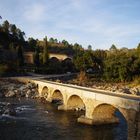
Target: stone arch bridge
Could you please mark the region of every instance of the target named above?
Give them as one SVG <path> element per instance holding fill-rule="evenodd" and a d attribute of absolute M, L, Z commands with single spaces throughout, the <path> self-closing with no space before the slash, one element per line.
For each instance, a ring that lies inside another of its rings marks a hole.
<path fill-rule="evenodd" d="M 51 102 L 54 100 L 61 100 L 62 104 L 58 106 L 59 111 L 60 110 L 85 110 L 85 114 L 82 116 L 78 117 L 78 122 L 84 123 L 92 125 L 95 124 L 99 124 L 114 123 L 119 122 L 118 118 L 115 115 L 116 110 L 120 112 L 125 119 L 127 123 L 128 139 L 132 140 L 135 139 L 140 139 L 140 97 L 136 96 L 123 94 L 119 93 L 114 93 L 109 91 L 99 90 L 83 87 L 77 86 L 75 85 L 65 84 L 54 82 L 43 80 L 37 80 L 29 79 L 27 80 L 34 83 L 37 85 L 40 96 Z"/>

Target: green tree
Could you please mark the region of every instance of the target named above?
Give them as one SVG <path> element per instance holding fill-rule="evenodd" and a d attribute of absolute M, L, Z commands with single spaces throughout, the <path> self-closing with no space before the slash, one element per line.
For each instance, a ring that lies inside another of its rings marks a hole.
<path fill-rule="evenodd" d="M 9 51 L 11 51 L 16 58 L 17 55 L 16 56 L 17 52 L 16 52 L 16 45 L 12 42 L 9 44 Z M 15 54 L 15 55 L 14 54 Z"/>
<path fill-rule="evenodd" d="M 20 67 L 24 65 L 24 60 L 23 51 L 21 46 L 18 46 L 17 49 L 17 55 L 18 61 L 17 59 L 18 63 L 18 67 L 19 65 Z"/>
<path fill-rule="evenodd" d="M 81 71 L 85 71 L 89 68 L 93 68 L 94 65 L 93 60 L 93 56 L 91 51 L 82 51 L 78 53 L 74 58 L 74 63 L 77 69 L 77 70 Z"/>
<path fill-rule="evenodd" d="M 9 31 L 10 25 L 8 21 L 6 21 L 8 20 L 4 21 L 2 27 L 4 32 L 9 33 Z"/>
<path fill-rule="evenodd" d="M 36 48 L 35 51 L 34 58 L 34 62 L 37 68 L 38 66 L 39 68 L 40 63 L 39 50 L 39 48 Z"/>
<path fill-rule="evenodd" d="M 64 72 L 73 72 L 74 70 L 74 65 L 72 61 L 72 59 L 68 58 L 67 58 L 61 62 Z"/>
<path fill-rule="evenodd" d="M 54 39 L 51 37 L 49 40 L 50 43 L 54 43 Z"/>
<path fill-rule="evenodd" d="M 90 45 L 88 45 L 88 50 L 92 51 L 90 50 L 92 50 L 92 46 Z"/>
<path fill-rule="evenodd" d="M 118 49 L 117 48 L 113 43 L 109 50 L 112 52 L 114 52 Z"/>
<path fill-rule="evenodd" d="M 48 64 L 49 58 L 48 48 L 48 44 L 47 37 L 45 37 L 44 40 L 45 45 L 43 51 L 43 64 L 46 64 L 44 65 Z"/>
<path fill-rule="evenodd" d="M 10 32 L 15 36 L 17 33 L 17 28 L 15 24 L 11 24 L 10 27 Z"/>
<path fill-rule="evenodd" d="M 137 47 L 137 49 L 140 49 L 140 42 Z"/>
<path fill-rule="evenodd" d="M 113 53 L 106 58 L 104 62 L 104 74 L 107 80 L 110 81 L 122 81 L 120 82 L 128 81 L 132 80 L 132 78 L 134 75 L 134 70 L 136 67 L 133 69 L 134 66 L 133 66 L 135 63 L 135 59 L 137 59 L 133 57 L 131 53 L 126 52 L 122 51 L 117 51 L 117 53 Z"/>
<path fill-rule="evenodd" d="M 65 47 L 69 46 L 69 45 L 68 41 L 64 40 L 62 40 L 62 44 L 63 43 Z"/>
<path fill-rule="evenodd" d="M 77 55 L 76 53 L 74 57 L 73 56 L 73 61 L 75 66 L 78 71 L 83 70 L 84 70 L 84 65 L 83 61 L 84 63 L 83 57 L 83 53 L 85 52 L 80 51 L 78 53 L 77 51 Z"/>
<path fill-rule="evenodd" d="M 30 37 L 32 38 L 28 38 L 28 43 L 31 51 L 35 51 L 37 44 L 37 42 L 34 38 Z"/>
<path fill-rule="evenodd" d="M 17 29 L 16 31 L 18 39 L 22 42 L 26 41 L 24 39 L 25 33 L 18 28 Z M 35 45 L 36 45 L 36 44 L 35 43 Z"/>
<path fill-rule="evenodd" d="M 58 43 L 58 40 L 56 39 L 54 39 L 54 43 Z"/>
<path fill-rule="evenodd" d="M 86 70 L 90 68 L 93 68 L 94 64 L 93 63 L 93 56 L 91 51 L 85 51 L 83 55 L 84 69 Z"/>
<path fill-rule="evenodd" d="M 140 43 L 139 43 L 136 50 L 137 55 L 140 57 Z"/>
<path fill-rule="evenodd" d="M 63 67 L 62 69 L 61 63 L 57 58 L 53 57 L 54 58 L 49 59 L 49 66 L 48 64 L 49 73 L 55 74 L 60 73 L 62 73 Z"/>

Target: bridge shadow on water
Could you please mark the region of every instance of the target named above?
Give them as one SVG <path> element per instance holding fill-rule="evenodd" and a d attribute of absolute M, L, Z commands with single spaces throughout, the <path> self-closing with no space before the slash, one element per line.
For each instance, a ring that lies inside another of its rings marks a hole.
<path fill-rule="evenodd" d="M 117 140 L 127 140 L 127 135 L 128 137 L 127 130 L 127 122 L 125 118 L 119 110 L 117 110 L 115 111 L 115 115 L 118 119 L 119 117 L 119 124 L 116 125 L 116 128 L 115 126 L 113 132 L 116 138 L 114 139 Z"/>
<path fill-rule="evenodd" d="M 124 119 L 122 115 L 117 110 L 116 112 L 116 116 L 120 118 L 120 124 L 116 125 L 109 125 L 91 126 L 83 124 L 77 122 L 77 118 L 86 113 L 84 112 L 86 111 L 60 111 L 56 108 L 59 106 L 55 103 L 54 104 L 48 103 L 40 103 L 39 101 L 22 99 L 20 102 L 15 99 L 16 100 L 8 100 L 8 102 L 15 103 L 17 107 L 27 106 L 28 109 L 21 112 L 17 114 L 18 115 L 14 118 L 6 118 L 0 119 L 0 140 L 126 140 L 127 138 L 127 127 Z"/>
<path fill-rule="evenodd" d="M 74 134 L 79 136 L 76 137 L 81 137 L 82 139 L 89 140 L 127 140 L 127 122 L 125 118 L 119 110 L 118 109 L 115 111 L 115 115 L 119 120 L 119 124 L 97 125 L 93 125 L 93 126 L 82 124 L 77 122 L 77 118 L 78 118 L 83 115 L 85 115 L 85 110 L 69 110 L 65 112 L 66 111 L 60 111 L 56 110 L 57 112 L 61 114 L 61 118 L 62 119 L 58 118 L 58 122 L 59 122 L 61 126 L 61 124 L 65 125 L 67 124 L 71 126 L 73 126 L 70 128 L 74 130 L 78 131 L 79 135 L 78 134 Z M 57 110 L 57 104 L 54 104 L 54 105 L 56 108 Z M 77 127 L 74 129 L 73 128 L 74 125 Z M 80 132 L 79 130 L 80 128 Z"/>

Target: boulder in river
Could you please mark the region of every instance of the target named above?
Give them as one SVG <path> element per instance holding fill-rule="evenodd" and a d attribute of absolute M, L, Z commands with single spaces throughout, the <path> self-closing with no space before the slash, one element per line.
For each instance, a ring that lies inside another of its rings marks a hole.
<path fill-rule="evenodd" d="M 7 115 L 15 116 L 16 115 L 16 111 L 13 105 L 9 103 L 5 102 L 0 102 L 0 115 L 4 115 L 2 114 Z"/>
<path fill-rule="evenodd" d="M 14 108 L 12 107 L 10 107 L 6 109 L 3 114 L 12 115 L 10 116 L 15 116 L 16 114 L 16 112 Z"/>

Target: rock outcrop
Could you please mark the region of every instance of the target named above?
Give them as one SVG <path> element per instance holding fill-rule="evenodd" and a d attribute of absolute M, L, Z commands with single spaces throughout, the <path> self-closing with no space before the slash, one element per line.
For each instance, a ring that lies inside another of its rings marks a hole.
<path fill-rule="evenodd" d="M 16 97 L 20 98 L 22 97 L 31 98 L 35 98 L 38 94 L 38 92 L 36 87 L 33 83 L 29 83 L 25 84 L 14 81 L 10 81 L 10 82 L 5 80 L 3 81 L 1 81 L 0 84 L 0 95 L 1 99 L 3 97 L 11 98 Z"/>

